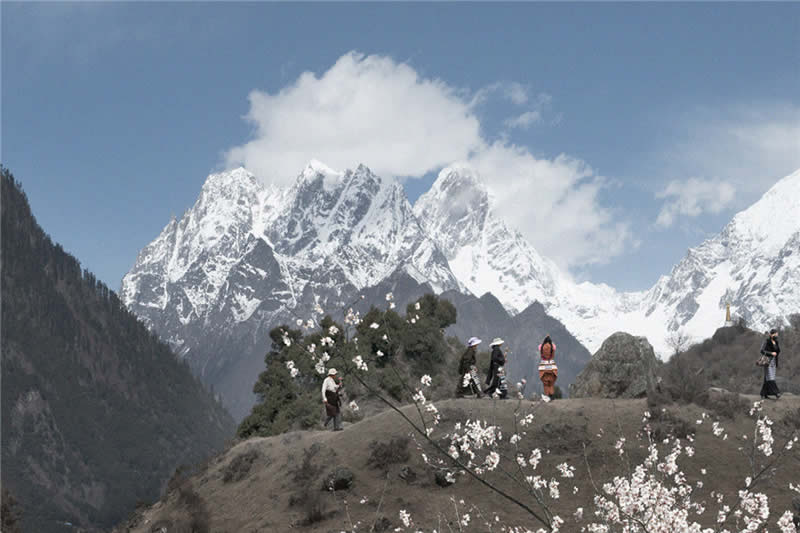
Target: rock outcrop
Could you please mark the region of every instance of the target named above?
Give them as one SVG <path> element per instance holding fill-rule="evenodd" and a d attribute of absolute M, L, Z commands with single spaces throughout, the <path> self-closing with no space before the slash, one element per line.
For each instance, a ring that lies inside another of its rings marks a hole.
<path fill-rule="evenodd" d="M 636 337 L 623 332 L 617 332 L 605 340 L 602 345 L 570 387 L 570 397 L 637 398 L 646 396 L 647 392 L 656 382 L 656 370 L 658 363 L 653 348 L 645 337 Z"/>

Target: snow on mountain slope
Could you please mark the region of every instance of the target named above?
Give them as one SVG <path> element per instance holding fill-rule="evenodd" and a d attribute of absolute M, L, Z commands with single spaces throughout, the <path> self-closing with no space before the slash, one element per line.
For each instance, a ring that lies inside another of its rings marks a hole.
<path fill-rule="evenodd" d="M 413 210 L 430 237 L 438 244 L 447 257 L 451 270 L 467 289 L 479 296 L 489 291 L 498 298 L 511 313 L 521 312 L 535 300 L 544 301 L 555 297 L 557 289 L 565 280 L 559 268 L 551 261 L 543 257 L 516 231 L 510 229 L 494 211 L 489 191 L 472 170 L 462 166 L 443 169 L 431 189 L 417 200 Z"/>
<path fill-rule="evenodd" d="M 140 252 L 134 266 L 123 279 L 120 293 L 125 304 L 191 362 L 203 377 L 229 398 L 236 395 L 236 405 L 227 404 L 237 416 L 250 406 L 247 390 L 241 393 L 242 383 L 252 383 L 270 341 L 265 332 L 281 321 L 292 322 L 318 304 L 329 310 L 341 309 L 359 290 L 375 285 L 399 270 L 439 291 L 462 288 L 449 269 L 445 256 L 421 229 L 401 185 L 394 180 L 380 178 L 364 166 L 339 173 L 314 160 L 299 175 L 291 187 L 280 189 L 262 185 L 253 175 L 241 168 L 209 175 L 195 204 L 178 220 L 172 220 L 155 240 Z"/>
<path fill-rule="evenodd" d="M 575 282 L 551 261 L 537 252 L 518 232 L 508 228 L 488 191 L 474 171 L 466 167 L 450 167 L 441 171 L 431 190 L 417 201 L 414 210 L 428 233 L 445 253 L 456 277 L 474 294 L 493 293 L 512 314 L 539 300 L 548 313 L 562 321 L 593 353 L 610 334 L 620 330 L 647 337 L 662 358 L 670 354 L 669 337 L 679 330 L 697 341 L 708 337 L 723 323 L 725 304 L 730 302 L 734 314 L 743 317 L 751 327 L 765 329 L 800 309 L 800 170 L 781 180 L 754 205 L 738 214 L 719 235 L 690 250 L 686 257 L 648 291 L 621 293 L 606 285 Z"/>

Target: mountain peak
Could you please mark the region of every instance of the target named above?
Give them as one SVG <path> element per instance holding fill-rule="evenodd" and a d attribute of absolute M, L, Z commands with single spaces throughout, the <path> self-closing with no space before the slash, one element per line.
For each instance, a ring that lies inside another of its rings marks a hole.
<path fill-rule="evenodd" d="M 797 220 L 800 220 L 800 168 L 798 170 L 780 180 L 767 191 L 757 202 L 735 216 L 723 233 L 729 234 L 734 233 L 738 239 L 745 239 L 754 244 L 756 248 L 769 253 L 775 253 L 782 248 L 797 230 Z"/>
<path fill-rule="evenodd" d="M 303 170 L 299 175 L 297 181 L 298 184 L 309 184 L 319 180 L 326 191 L 331 191 L 340 185 L 346 173 L 337 171 L 333 169 L 316 159 L 311 159 Z"/>
<path fill-rule="evenodd" d="M 216 194 L 221 193 L 225 195 L 229 194 L 232 189 L 253 189 L 258 187 L 258 183 L 255 176 L 243 167 L 239 167 L 219 172 L 209 174 L 202 188 L 203 192 Z"/>
<path fill-rule="evenodd" d="M 441 170 L 432 188 L 445 193 L 452 193 L 457 188 L 461 190 L 467 188 L 482 196 L 488 196 L 488 189 L 482 180 L 480 175 L 474 168 L 467 164 L 453 164 Z"/>

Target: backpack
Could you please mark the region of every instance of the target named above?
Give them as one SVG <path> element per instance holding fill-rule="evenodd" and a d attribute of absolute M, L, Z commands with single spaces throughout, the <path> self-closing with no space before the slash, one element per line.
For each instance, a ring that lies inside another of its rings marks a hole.
<path fill-rule="evenodd" d="M 546 360 L 552 359 L 553 355 L 552 350 L 552 344 L 548 343 L 544 343 L 541 348 L 541 355 L 542 359 L 548 359 Z"/>

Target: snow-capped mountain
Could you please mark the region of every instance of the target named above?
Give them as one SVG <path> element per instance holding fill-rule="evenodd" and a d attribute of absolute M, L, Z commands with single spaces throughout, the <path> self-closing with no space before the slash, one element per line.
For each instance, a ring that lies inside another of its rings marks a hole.
<path fill-rule="evenodd" d="M 669 337 L 679 330 L 694 340 L 706 339 L 723 323 L 726 303 L 730 303 L 733 314 L 745 319 L 751 328 L 764 329 L 800 311 L 800 170 L 781 180 L 754 205 L 735 216 L 719 235 L 690 250 L 684 259 L 647 291 L 621 293 L 606 285 L 575 282 L 548 258 L 542 256 L 516 231 L 508 227 L 494 207 L 491 196 L 476 174 L 467 167 L 452 167 L 442 170 L 432 188 L 416 202 L 414 210 L 430 236 L 445 253 L 453 272 L 463 285 L 475 294 L 492 292 L 512 314 L 535 301 L 541 302 L 549 314 L 560 319 L 593 353 L 611 333 L 622 330 L 647 337 L 662 358 L 670 353 Z"/>
<path fill-rule="evenodd" d="M 242 168 L 209 175 L 194 206 L 164 228 L 160 235 L 141 251 L 132 270 L 123 279 L 121 294 L 126 305 L 181 353 L 206 380 L 216 386 L 236 418 L 244 415 L 252 404 L 249 386 L 263 367 L 270 327 L 304 317 L 316 303 L 328 310 L 341 309 L 358 294 L 404 276 L 439 293 L 454 290 L 478 296 L 491 292 L 513 316 L 538 302 L 593 353 L 611 333 L 621 330 L 648 338 L 662 358 L 670 353 L 669 336 L 680 330 L 695 341 L 708 337 L 723 323 L 725 303 L 752 328 L 764 329 L 800 309 L 800 170 L 782 180 L 751 207 L 735 216 L 719 235 L 690 250 L 684 259 L 647 291 L 623 294 L 604 284 L 578 283 L 507 225 L 480 177 L 466 165 L 443 169 L 431 189 L 411 207 L 399 182 L 376 176 L 365 166 L 339 173 L 313 160 L 286 189 L 266 186 Z"/>
<path fill-rule="evenodd" d="M 172 220 L 155 240 L 141 251 L 132 270 L 123 278 L 121 294 L 125 304 L 191 362 L 192 366 L 208 381 L 215 384 L 228 402 L 237 397 L 231 409 L 236 417 L 251 406 L 249 387 L 263 367 L 269 339 L 265 332 L 280 322 L 304 316 L 316 303 L 328 310 L 341 309 L 359 290 L 375 285 L 396 272 L 404 272 L 417 281 L 429 283 L 437 292 L 461 288 L 441 251 L 424 233 L 400 184 L 374 175 L 366 166 L 339 173 L 313 160 L 298 176 L 292 186 L 282 189 L 263 185 L 243 168 L 209 175 L 194 206 L 178 220 Z"/>

